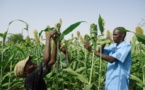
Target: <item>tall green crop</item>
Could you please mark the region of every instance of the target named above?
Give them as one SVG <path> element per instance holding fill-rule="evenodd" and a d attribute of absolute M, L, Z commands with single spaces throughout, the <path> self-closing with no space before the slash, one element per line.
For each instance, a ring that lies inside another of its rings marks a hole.
<path fill-rule="evenodd" d="M 93 48 L 93 51 L 96 50 L 96 43 L 97 39 L 96 41 L 97 35 L 97 25 L 93 23 L 92 25 L 91 23 L 90 30 L 90 34 L 91 40 L 90 41 Z M 92 58 L 91 70 L 90 75 L 89 84 L 91 84 L 92 80 L 92 76 L 94 65 L 94 58 L 95 60 L 94 56 L 94 52 Z"/>

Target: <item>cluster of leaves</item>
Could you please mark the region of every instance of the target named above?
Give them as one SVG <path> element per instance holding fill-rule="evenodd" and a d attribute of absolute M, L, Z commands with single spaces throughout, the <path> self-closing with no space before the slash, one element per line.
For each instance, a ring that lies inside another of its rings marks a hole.
<path fill-rule="evenodd" d="M 40 32 L 39 32 L 38 36 L 40 37 L 43 32 L 50 31 L 56 29 L 61 35 L 59 38 L 59 43 L 64 42 L 68 53 L 68 57 L 66 57 L 63 53 L 59 51 L 57 58 L 57 61 L 53 67 L 52 70 L 45 78 L 46 83 L 48 87 L 48 90 L 77 90 L 104 90 L 104 84 L 106 68 L 106 62 L 104 61 L 100 62 L 100 58 L 97 57 L 90 53 L 85 49 L 84 50 L 83 44 L 84 40 L 90 40 L 92 36 L 86 35 L 82 39 L 81 35 L 78 35 L 78 37 L 72 37 L 72 38 L 68 40 L 64 40 L 65 35 L 69 34 L 71 32 L 82 23 L 85 21 L 83 21 L 77 22 L 71 25 L 66 29 L 65 29 L 62 33 L 60 29 L 61 27 L 62 21 L 61 21 L 54 27 L 50 28 L 46 28 Z M 0 54 L 1 61 L 0 65 L 1 69 L 0 82 L 0 88 L 2 89 L 15 90 L 24 90 L 23 79 L 17 78 L 14 76 L 13 69 L 16 63 L 20 60 L 26 58 L 26 56 L 31 55 L 33 59 L 33 61 L 37 63 L 37 64 L 42 60 L 43 52 L 45 45 L 43 44 L 39 44 L 41 45 L 34 44 L 36 40 L 32 39 L 31 38 L 31 43 L 26 42 L 26 40 L 21 37 L 18 38 L 19 42 L 17 42 L 14 44 L 9 44 L 11 45 L 4 44 L 4 42 L 8 32 L 8 29 L 4 34 L 0 32 L 0 36 L 3 38 L 3 42 L 1 44 L 0 50 L 2 54 Z M 132 52 L 133 62 L 131 72 L 130 86 L 130 90 L 139 90 L 144 87 L 143 78 L 145 74 L 145 72 L 143 72 L 145 64 L 144 60 L 140 60 L 144 58 L 145 50 L 141 48 L 145 47 L 144 43 L 145 37 L 142 33 L 142 35 L 136 33 L 129 30 L 123 30 L 126 32 L 131 32 L 135 34 L 137 38 L 137 39 L 140 43 L 136 46 L 133 48 L 135 49 L 133 53 Z M 98 23 L 101 34 L 103 37 L 104 27 L 104 20 L 99 15 Z M 102 39 L 102 37 L 98 37 L 99 35 L 95 37 L 97 37 L 96 45 L 98 45 L 105 42 L 106 40 L 107 39 Z M 17 20 L 23 22 L 27 25 L 25 29 L 28 31 L 28 24 L 21 20 Z M 13 36 L 15 37 L 19 36 L 14 34 Z M 12 23 L 10 21 L 9 25 Z M 134 43 L 132 40 L 132 44 Z M 94 29 L 97 30 L 99 29 Z"/>

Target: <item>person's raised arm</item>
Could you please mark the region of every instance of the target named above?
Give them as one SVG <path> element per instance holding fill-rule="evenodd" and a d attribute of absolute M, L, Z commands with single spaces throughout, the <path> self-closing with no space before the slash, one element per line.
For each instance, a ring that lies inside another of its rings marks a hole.
<path fill-rule="evenodd" d="M 58 40 L 54 39 L 54 44 L 52 53 L 50 61 L 48 64 L 49 67 L 50 65 L 50 67 L 56 62 L 57 56 L 57 41 Z"/>
<path fill-rule="evenodd" d="M 51 57 L 51 44 L 50 46 L 51 37 L 53 37 L 55 35 L 56 31 L 57 30 L 52 30 L 54 31 L 49 32 L 46 37 L 46 44 L 43 56 L 43 62 L 48 63 L 50 61 Z"/>

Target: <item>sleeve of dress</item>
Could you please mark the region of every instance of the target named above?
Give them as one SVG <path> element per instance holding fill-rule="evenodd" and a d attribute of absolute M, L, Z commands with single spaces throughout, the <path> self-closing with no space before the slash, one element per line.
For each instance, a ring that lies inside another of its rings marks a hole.
<path fill-rule="evenodd" d="M 103 54 L 108 55 L 109 55 L 109 54 L 114 46 L 114 44 L 111 44 L 111 45 L 104 48 L 103 53 Z"/>
<path fill-rule="evenodd" d="M 111 56 L 115 58 L 121 62 L 124 63 L 125 60 L 131 50 L 131 46 L 125 46 L 127 47 L 122 47 L 118 49 L 114 52 L 113 52 Z"/>

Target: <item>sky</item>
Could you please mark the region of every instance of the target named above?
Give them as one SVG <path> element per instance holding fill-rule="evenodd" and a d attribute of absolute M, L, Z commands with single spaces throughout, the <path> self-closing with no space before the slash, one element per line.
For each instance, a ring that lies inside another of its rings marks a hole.
<path fill-rule="evenodd" d="M 89 34 L 89 29 L 91 24 L 94 23 L 98 25 L 98 19 L 100 14 L 103 19 L 104 19 L 105 23 L 105 31 L 110 30 L 110 32 L 112 32 L 114 28 L 119 27 L 117 26 L 122 26 L 129 30 L 134 31 L 137 26 L 145 22 L 145 0 L 0 0 L 0 33 L 4 33 L 7 30 L 9 22 L 13 21 L 14 20 L 20 19 L 28 23 L 30 25 L 29 26 L 28 32 L 25 30 L 23 30 L 24 27 L 25 29 L 25 24 L 21 22 L 17 21 L 13 22 L 9 27 L 9 32 L 7 33 L 22 33 L 22 29 L 24 37 L 25 38 L 28 34 L 29 31 L 29 34 L 32 39 L 33 37 L 33 32 L 34 30 L 38 30 L 38 32 L 46 28 L 47 25 L 51 26 L 49 27 L 54 27 L 56 23 L 58 23 L 60 19 L 62 19 L 62 23 L 61 32 L 63 31 L 72 24 L 77 22 L 80 21 L 87 21 L 85 22 L 80 24 L 74 31 L 65 36 L 65 40 L 71 38 L 72 33 L 76 36 L 76 32 L 79 31 L 83 37 L 85 34 Z M 126 37 L 126 41 L 130 41 L 133 35 L 132 33 L 128 33 Z M 145 30 L 145 25 L 141 27 Z"/>

